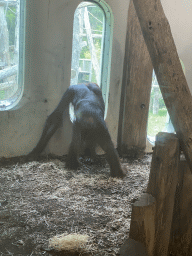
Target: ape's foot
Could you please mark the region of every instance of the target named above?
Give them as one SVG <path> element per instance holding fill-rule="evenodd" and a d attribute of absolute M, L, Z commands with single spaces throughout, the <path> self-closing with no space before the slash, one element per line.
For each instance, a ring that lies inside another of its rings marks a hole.
<path fill-rule="evenodd" d="M 67 158 L 66 163 L 66 168 L 67 168 L 71 170 L 77 170 L 80 166 L 80 164 L 78 160 L 73 158 Z"/>
<path fill-rule="evenodd" d="M 27 154 L 29 155 L 25 155 L 26 162 L 27 161 L 32 161 L 37 158 L 37 156 L 31 153 Z"/>
<path fill-rule="evenodd" d="M 33 151 L 32 151 L 27 155 L 25 157 L 27 161 L 31 161 L 38 160 L 39 156 L 40 158 L 40 153 Z"/>
<path fill-rule="evenodd" d="M 110 170 L 111 177 L 122 178 L 124 178 L 126 176 L 126 172 L 128 172 L 124 169 L 113 170 L 115 169 L 111 170 L 113 169 Z"/>

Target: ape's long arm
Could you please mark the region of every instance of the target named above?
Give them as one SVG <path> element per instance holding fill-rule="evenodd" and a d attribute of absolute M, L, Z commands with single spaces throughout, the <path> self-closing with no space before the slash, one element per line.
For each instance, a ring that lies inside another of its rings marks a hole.
<path fill-rule="evenodd" d="M 29 155 L 39 155 L 44 149 L 48 143 L 50 139 L 59 127 L 61 127 L 65 111 L 69 110 L 68 109 L 69 103 L 73 101 L 74 95 L 74 91 L 72 87 L 69 87 L 65 93 L 64 94 L 60 102 L 57 107 L 48 117 L 45 123 L 43 131 L 40 139 L 37 145 L 36 146 Z"/>
<path fill-rule="evenodd" d="M 105 152 L 107 156 L 107 160 L 110 166 L 111 176 L 114 177 L 124 177 L 125 174 L 121 167 L 118 155 L 114 147 L 108 130 L 105 123 L 104 118 L 104 102 L 102 97 L 102 93 L 98 85 L 91 83 L 87 84 L 83 84 L 75 85 L 70 86 L 64 94 L 60 102 L 55 110 L 49 115 L 47 119 L 40 139 L 37 145 L 29 155 L 37 155 L 41 153 L 46 146 L 48 142 L 53 135 L 56 131 L 62 124 L 63 118 L 68 110 L 69 104 L 72 103 L 75 111 L 76 119 L 73 123 L 73 128 L 72 141 L 70 146 L 66 163 L 66 166 L 71 169 L 75 169 L 78 168 L 79 164 L 78 158 L 81 147 L 88 146 L 88 148 L 95 152 L 95 148 L 98 143 Z"/>

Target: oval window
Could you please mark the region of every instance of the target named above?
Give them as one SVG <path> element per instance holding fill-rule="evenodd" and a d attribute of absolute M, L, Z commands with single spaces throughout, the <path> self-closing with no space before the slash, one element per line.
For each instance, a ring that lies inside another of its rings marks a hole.
<path fill-rule="evenodd" d="M 24 21 L 25 1 L 21 0 L 17 0 L 13 1 L 0 1 L 0 110 L 2 111 L 7 110 L 13 107 L 18 103 L 22 96 L 23 88 L 23 70 L 24 38 Z"/>
<path fill-rule="evenodd" d="M 85 1 L 80 3 L 76 9 L 74 16 L 73 35 L 72 53 L 71 74 L 71 84 L 74 84 L 92 82 L 97 83 L 101 87 L 103 96 L 105 102 L 107 102 L 108 94 L 109 79 L 110 67 L 111 53 L 112 31 L 112 14 L 107 4 L 103 1 L 95 2 L 97 1 L 91 2 Z"/>

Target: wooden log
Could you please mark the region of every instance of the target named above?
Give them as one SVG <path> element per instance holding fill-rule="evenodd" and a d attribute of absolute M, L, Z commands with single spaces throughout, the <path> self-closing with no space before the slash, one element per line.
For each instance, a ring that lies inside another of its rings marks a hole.
<path fill-rule="evenodd" d="M 121 100 L 121 105 L 119 125 L 118 144 L 118 148 L 122 153 L 127 154 L 133 153 L 137 155 L 137 152 L 144 150 L 146 146 L 147 125 L 149 104 L 150 98 L 151 87 L 152 77 L 152 65 L 150 57 L 143 37 L 138 19 L 135 10 L 132 0 L 131 0 L 129 5 L 128 20 L 126 40 L 125 53 L 124 65 L 123 78 L 123 86 Z"/>
<path fill-rule="evenodd" d="M 162 94 L 164 100 L 177 135 L 181 142 L 181 145 L 183 149 L 191 170 L 192 172 L 192 99 L 183 70 L 181 65 L 168 21 L 164 13 L 160 0 L 133 0 L 135 8 L 141 27 L 146 44 L 149 52 L 156 75 Z"/>
<path fill-rule="evenodd" d="M 191 208 L 192 204 L 192 175 L 187 163 L 186 160 L 182 159 L 179 164 L 179 177 L 176 194 L 175 199 L 175 203 L 173 219 L 170 245 L 169 250 L 172 255 L 181 255 L 192 256 L 192 212 Z"/>
<path fill-rule="evenodd" d="M 146 249 L 143 245 L 143 244 L 140 243 L 132 239 L 128 238 L 121 247 L 118 255 L 123 256 L 148 256 Z"/>
<path fill-rule="evenodd" d="M 153 256 L 155 237 L 155 219 L 156 205 L 154 197 L 153 198 L 150 194 L 144 193 L 139 199 L 139 200 L 134 203 L 132 207 L 132 213 L 131 220 L 129 237 L 143 244 L 146 248 L 149 256 Z"/>
<path fill-rule="evenodd" d="M 190 171 L 186 162 L 183 162 L 181 166 L 182 169 L 184 173 L 183 180 L 183 184 L 181 192 L 179 205 L 180 207 L 179 211 L 180 215 L 180 236 L 181 246 L 183 249 L 183 253 L 188 256 L 192 255 L 192 175 Z"/>
<path fill-rule="evenodd" d="M 159 256 L 168 256 L 168 251 L 171 232 L 171 227 L 173 215 L 174 202 L 177 183 L 178 181 L 178 175 L 179 153 L 179 142 L 177 138 L 174 134 L 164 133 L 158 133 L 153 154 L 151 167 L 148 186 L 147 193 L 151 194 L 156 200 L 156 206 L 155 229 L 155 244 L 154 255 Z"/>

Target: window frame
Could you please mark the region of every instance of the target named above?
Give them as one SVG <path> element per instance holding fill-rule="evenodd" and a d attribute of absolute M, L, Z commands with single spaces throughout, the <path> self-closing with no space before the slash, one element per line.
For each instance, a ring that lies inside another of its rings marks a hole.
<path fill-rule="evenodd" d="M 105 117 L 106 117 L 108 102 L 109 93 L 110 77 L 111 65 L 112 49 L 113 31 L 114 23 L 114 19 L 112 11 L 110 7 L 103 1 L 97 0 L 99 1 L 93 1 L 98 4 L 103 11 L 103 12 L 105 16 L 105 22 L 104 27 L 103 34 L 105 34 L 103 44 L 101 66 L 101 76 L 100 74 L 101 82 L 100 80 L 102 93 L 105 104 Z"/>
<path fill-rule="evenodd" d="M 5 111 L 13 109 L 19 103 L 22 98 L 24 89 L 24 77 L 25 57 L 25 35 L 26 15 L 26 0 L 20 0 L 20 13 L 19 32 L 19 54 L 18 69 L 17 73 L 18 77 L 17 81 L 18 85 L 18 88 L 14 95 L 9 98 L 5 100 L 0 100 L 0 111 Z"/>
<path fill-rule="evenodd" d="M 103 11 L 103 14 L 105 18 L 104 20 L 103 31 L 103 42 L 101 52 L 102 52 L 101 56 L 100 67 L 100 86 L 105 104 L 106 109 L 107 109 L 108 101 L 109 90 L 110 78 L 111 62 L 112 52 L 113 29 L 114 25 L 114 19 L 113 14 L 111 9 L 105 1 L 101 0 L 88 0 L 86 1 L 81 1 L 76 8 L 75 11 L 82 2 L 94 3 L 96 5 Z"/>

